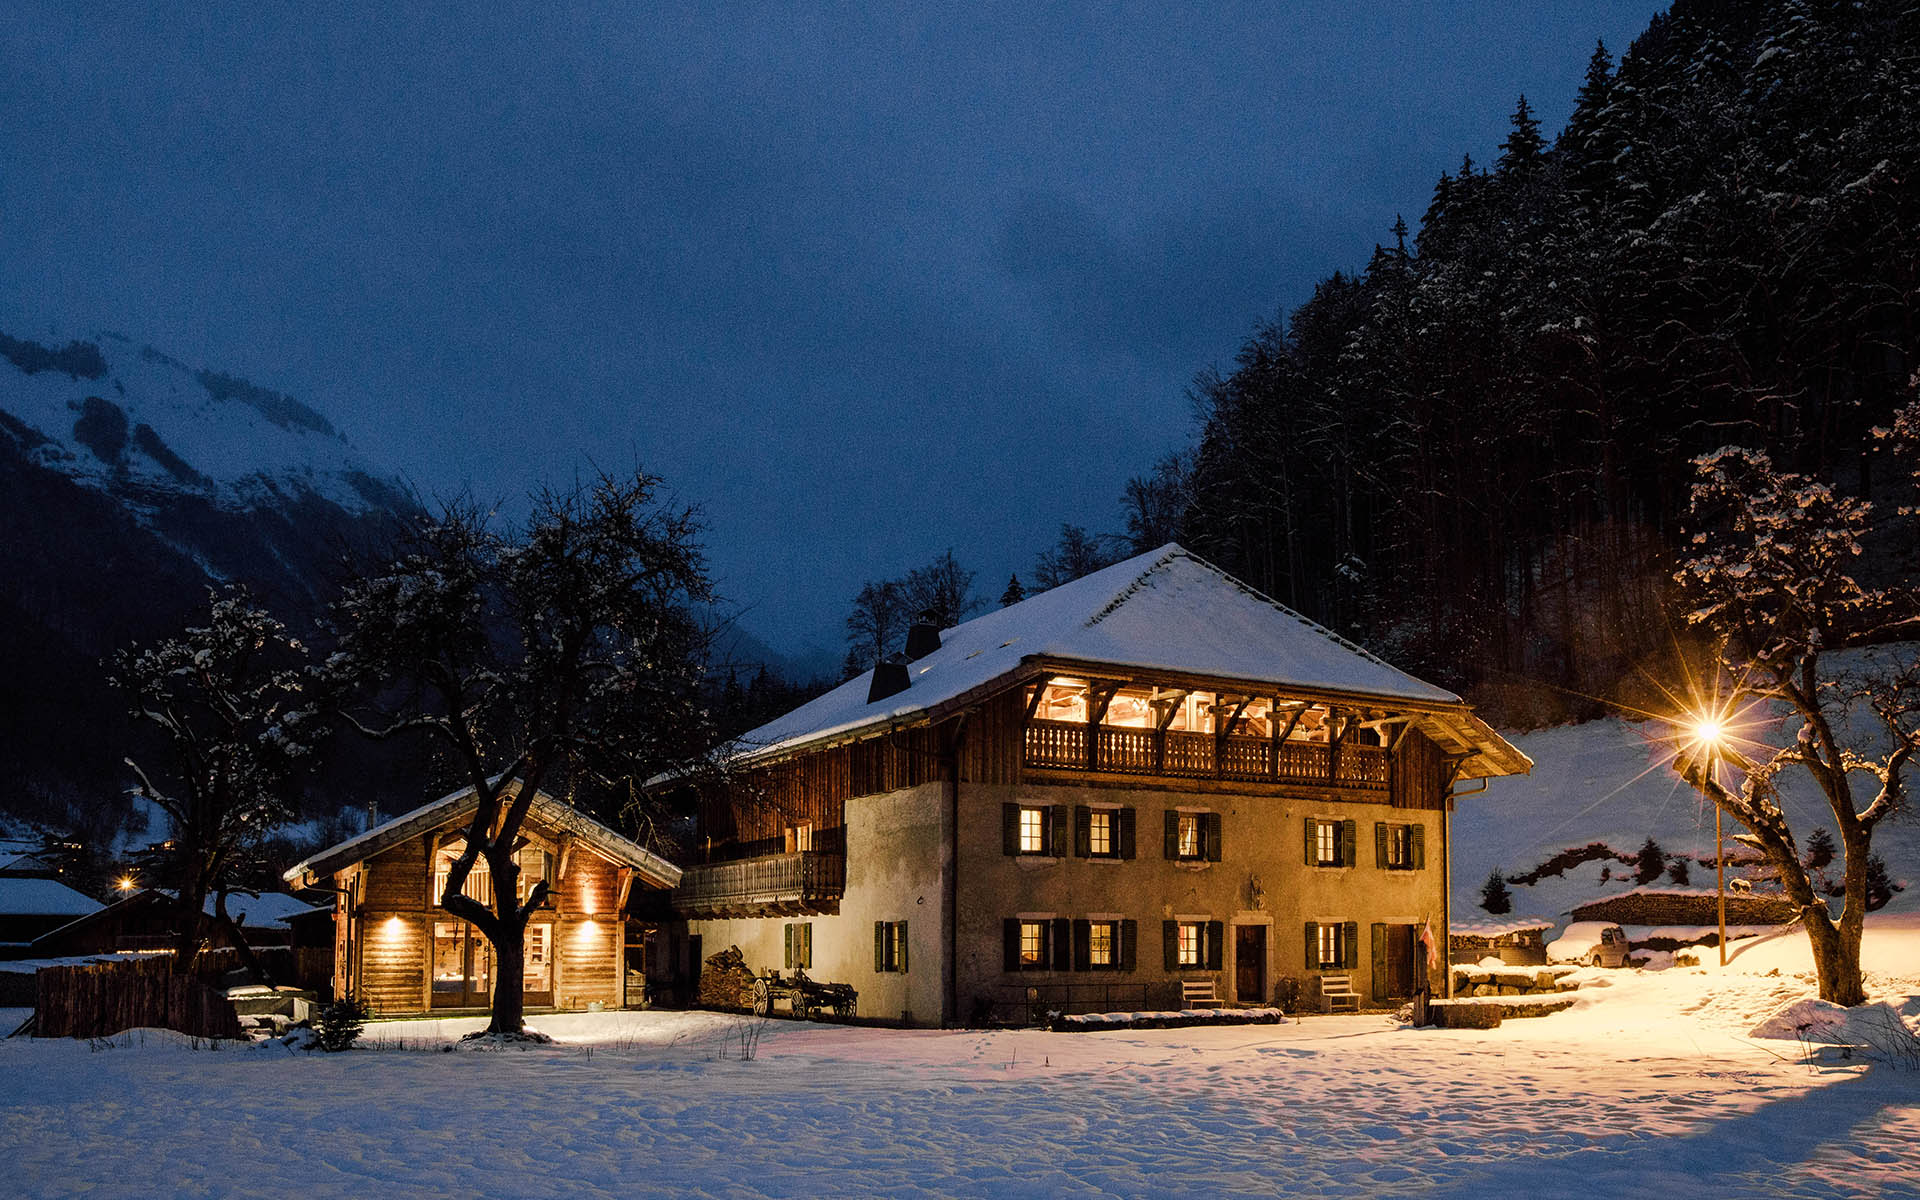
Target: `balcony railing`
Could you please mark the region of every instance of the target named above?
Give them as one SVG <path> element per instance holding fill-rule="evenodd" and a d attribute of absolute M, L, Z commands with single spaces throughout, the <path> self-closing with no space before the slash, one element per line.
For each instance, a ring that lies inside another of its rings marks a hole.
<path fill-rule="evenodd" d="M 1284 782 L 1369 790 L 1386 790 L 1389 786 L 1388 758 L 1381 747 L 1348 743 L 1333 751 L 1327 745 L 1236 736 L 1223 738 L 1205 732 L 1163 731 L 1101 725 L 1090 728 L 1095 735 L 1093 753 L 1089 753 L 1089 725 L 1034 719 L 1026 726 L 1024 763 L 1027 767 L 1264 782 Z"/>
<path fill-rule="evenodd" d="M 670 895 L 674 910 L 688 917 L 732 917 L 819 914 L 836 912 L 845 888 L 845 860 L 843 855 L 804 851 L 688 867 Z"/>

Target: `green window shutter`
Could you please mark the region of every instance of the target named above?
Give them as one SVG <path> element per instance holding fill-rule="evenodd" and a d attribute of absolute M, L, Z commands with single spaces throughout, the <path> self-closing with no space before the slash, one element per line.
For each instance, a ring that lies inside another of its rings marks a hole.
<path fill-rule="evenodd" d="M 1305 969 L 1309 971 L 1317 969 L 1318 965 L 1318 924 L 1313 922 L 1305 922 L 1304 929 L 1305 955 L 1304 960 Z"/>
<path fill-rule="evenodd" d="M 887 971 L 886 954 L 889 931 L 886 922 L 874 922 L 874 972 L 879 973 Z"/>
<path fill-rule="evenodd" d="M 1063 805 L 1049 806 L 1048 815 L 1050 825 L 1048 851 L 1052 857 L 1065 857 L 1068 853 L 1068 808 Z"/>
<path fill-rule="evenodd" d="M 908 971 L 909 927 L 908 922 L 904 920 L 893 925 L 897 939 L 896 970 L 903 974 Z"/>
<path fill-rule="evenodd" d="M 1090 940 L 1091 921 L 1084 919 L 1079 919 L 1072 922 L 1073 938 L 1072 962 L 1074 970 L 1083 971 L 1091 969 L 1090 954 Z"/>
<path fill-rule="evenodd" d="M 1118 827 L 1119 855 L 1122 859 L 1131 860 L 1135 858 L 1135 810 L 1130 807 L 1119 810 Z"/>
<path fill-rule="evenodd" d="M 1221 814 L 1214 812 L 1204 813 L 1204 846 L 1205 856 L 1208 861 L 1217 862 L 1221 860 Z"/>
<path fill-rule="evenodd" d="M 1131 919 L 1120 921 L 1120 932 L 1119 970 L 1129 972 L 1135 970 L 1137 965 L 1137 922 Z"/>
<path fill-rule="evenodd" d="M 1387 998 L 1387 925 L 1375 922 L 1371 927 L 1371 995 L 1376 1001 Z"/>
<path fill-rule="evenodd" d="M 1005 971 L 1012 972 L 1020 970 L 1020 921 L 1015 918 L 1004 918 L 1003 923 L 1003 943 L 1004 955 L 1003 966 Z"/>
<path fill-rule="evenodd" d="M 1344 969 L 1355 969 L 1358 964 L 1358 922 L 1346 922 L 1343 927 L 1341 964 Z"/>
<path fill-rule="evenodd" d="M 1317 821 L 1313 818 L 1309 817 L 1304 820 L 1304 864 L 1311 866 L 1317 863 L 1316 845 Z"/>
<path fill-rule="evenodd" d="M 1009 857 L 1019 854 L 1019 805 L 1012 803 L 1003 803 L 1003 853 Z"/>
<path fill-rule="evenodd" d="M 794 924 L 788 923 L 783 926 L 785 947 L 784 964 L 785 969 L 791 969 L 795 966 L 794 951 Z"/>
<path fill-rule="evenodd" d="M 1412 824 L 1410 828 L 1410 844 L 1412 864 L 1413 869 L 1424 869 L 1426 865 L 1424 846 L 1424 826 L 1420 824 Z"/>
<path fill-rule="evenodd" d="M 1053 919 L 1050 940 L 1050 965 L 1053 970 L 1063 971 L 1070 970 L 1071 922 L 1066 917 Z"/>
<path fill-rule="evenodd" d="M 1357 845 L 1356 822 L 1350 819 L 1341 822 L 1341 835 L 1339 849 L 1339 863 L 1343 866 L 1357 866 Z"/>
<path fill-rule="evenodd" d="M 1208 921 L 1205 927 L 1204 960 L 1207 970 L 1222 970 L 1223 958 L 1224 924 L 1219 921 Z"/>
<path fill-rule="evenodd" d="M 1178 853 L 1178 812 L 1168 809 L 1165 813 L 1165 828 L 1164 857 L 1169 860 L 1177 859 Z"/>
<path fill-rule="evenodd" d="M 1083 858 L 1091 856 L 1091 809 L 1082 805 L 1074 807 L 1074 835 L 1075 855 Z"/>
<path fill-rule="evenodd" d="M 1388 827 L 1385 823 L 1375 822 L 1375 834 L 1376 868 L 1384 869 L 1389 866 L 1388 845 Z"/>
<path fill-rule="evenodd" d="M 1166 919 L 1163 923 L 1163 946 L 1164 968 L 1171 973 L 1178 968 L 1178 929 L 1177 922 Z"/>

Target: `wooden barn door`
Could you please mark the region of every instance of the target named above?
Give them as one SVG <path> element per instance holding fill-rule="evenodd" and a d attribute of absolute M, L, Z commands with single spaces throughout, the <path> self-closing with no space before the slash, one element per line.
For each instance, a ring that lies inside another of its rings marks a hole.
<path fill-rule="evenodd" d="M 1416 955 L 1418 951 L 1416 927 L 1412 925 L 1373 924 L 1372 929 L 1372 997 L 1379 1000 L 1413 995 L 1416 979 Z"/>

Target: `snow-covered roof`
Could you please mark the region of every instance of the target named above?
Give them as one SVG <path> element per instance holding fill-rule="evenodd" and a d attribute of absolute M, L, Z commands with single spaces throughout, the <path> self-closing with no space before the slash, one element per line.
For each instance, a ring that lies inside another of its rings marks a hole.
<path fill-rule="evenodd" d="M 23 915 L 84 916 L 103 908 L 101 903 L 55 880 L 31 877 L 0 877 L 0 915 Z"/>
<path fill-rule="evenodd" d="M 285 872 L 282 877 L 296 887 L 310 887 L 343 868 L 371 857 L 401 842 L 470 816 L 478 803 L 475 789 L 467 786 L 315 854 Z M 614 861 L 637 869 L 648 882 L 663 889 L 677 885 L 681 872 L 677 866 L 579 811 L 537 791 L 528 812 L 528 821 L 572 833 Z"/>
<path fill-rule="evenodd" d="M 811 744 L 926 717 L 1037 672 L 1037 663 L 1198 676 L 1288 691 L 1453 711 L 1455 730 L 1469 746 L 1481 746 L 1491 774 L 1526 770 L 1528 762 L 1468 711 L 1459 695 L 1413 677 L 1242 583 L 1176 544 L 1169 544 L 943 631 L 940 648 L 909 664 L 909 689 L 868 704 L 871 671 L 740 737 L 732 749 L 737 761 L 773 757 Z"/>
<path fill-rule="evenodd" d="M 1558 921 L 1537 917 L 1507 918 L 1451 923 L 1448 932 L 1452 935 L 1491 938 L 1524 931 L 1549 929 L 1557 925 Z"/>
<path fill-rule="evenodd" d="M 312 910 L 314 906 L 309 902 L 287 894 L 266 892 L 257 896 L 244 893 L 229 893 L 226 902 L 227 911 L 236 923 L 249 928 L 286 928 L 289 917 Z M 210 896 L 203 905 L 208 916 L 213 916 L 215 911 L 215 898 Z"/>

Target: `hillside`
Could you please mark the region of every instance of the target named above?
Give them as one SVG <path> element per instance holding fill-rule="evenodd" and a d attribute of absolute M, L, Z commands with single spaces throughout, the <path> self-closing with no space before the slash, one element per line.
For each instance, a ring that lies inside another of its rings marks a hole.
<path fill-rule="evenodd" d="M 1599 842 L 1626 856 L 1634 856 L 1649 836 L 1670 856 L 1690 855 L 1688 884 L 1675 886 L 1664 875 L 1658 885 L 1713 889 L 1714 811 L 1670 769 L 1673 752 L 1659 741 L 1667 732 L 1657 721 L 1632 722 L 1615 717 L 1507 736 L 1536 762 L 1531 776 L 1492 780 L 1486 792 L 1461 798 L 1455 817 L 1451 891 L 1455 923 L 1489 919 L 1479 904 L 1481 885 L 1496 868 L 1509 878 L 1529 873 L 1563 852 Z M 1513 915 L 1542 917 L 1563 925 L 1572 906 L 1636 887 L 1632 865 L 1600 857 L 1530 884 L 1510 883 Z M 1877 829 L 1873 848 L 1886 862 L 1893 881 L 1908 885 L 1886 906 L 1889 912 L 1920 912 L 1920 815 L 1910 806 Z M 1813 828 L 1834 829 L 1824 801 L 1803 772 L 1792 771 L 1783 777 L 1782 801 L 1803 851 Z M 1780 737 L 1780 721 L 1754 722 L 1748 735 L 1756 739 Z M 1855 787 L 1865 793 L 1872 780 L 1858 776 Z M 1726 832 L 1730 841 L 1738 826 L 1728 819 Z M 1839 863 L 1829 873 L 1839 882 Z"/>
<path fill-rule="evenodd" d="M 197 369 L 112 333 L 55 347 L 0 333 L 0 558 L 0 669 L 15 681 L 32 681 L 0 697 L 0 768 L 14 784 L 0 808 L 106 829 L 118 821 L 124 804 L 121 758 L 137 744 L 99 664 L 118 647 L 174 629 L 211 583 L 243 582 L 297 625 L 315 610 L 342 550 L 380 536 L 396 515 L 415 508 L 404 484 L 368 462 L 322 414 L 295 399 L 216 371 Z"/>

